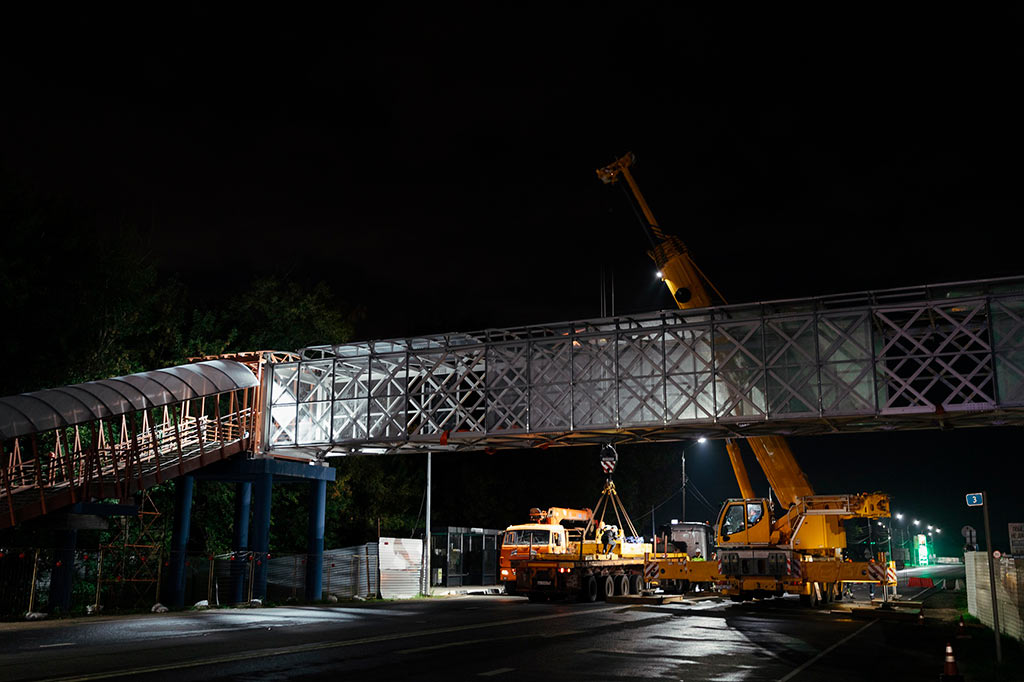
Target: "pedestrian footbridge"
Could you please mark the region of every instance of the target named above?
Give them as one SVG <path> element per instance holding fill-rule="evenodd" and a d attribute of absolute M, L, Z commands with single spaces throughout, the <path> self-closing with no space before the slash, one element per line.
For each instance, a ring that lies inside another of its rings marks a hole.
<path fill-rule="evenodd" d="M 558 445 L 780 434 L 790 435 L 1024 424 L 1024 278 L 1008 278 L 682 311 L 672 311 L 515 328 L 304 348 L 298 359 L 271 364 L 264 373 L 263 444 L 268 453 L 305 453 L 308 457 L 343 454 L 540 447 Z"/>

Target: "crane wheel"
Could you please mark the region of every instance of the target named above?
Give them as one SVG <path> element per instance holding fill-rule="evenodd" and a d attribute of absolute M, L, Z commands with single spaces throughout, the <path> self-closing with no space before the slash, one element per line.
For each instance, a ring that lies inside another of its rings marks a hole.
<path fill-rule="evenodd" d="M 638 595 L 641 591 L 642 580 L 639 574 L 631 574 L 629 577 L 629 594 L 634 595 Z"/>
<path fill-rule="evenodd" d="M 623 574 L 619 576 L 616 576 L 614 580 L 615 586 L 615 591 L 616 595 L 628 595 L 630 592 L 630 584 L 629 575 Z"/>
<path fill-rule="evenodd" d="M 807 595 L 801 595 L 801 603 L 811 608 L 817 608 L 819 605 L 818 595 L 815 589 L 815 585 L 813 582 L 810 587 L 810 593 Z"/>
<path fill-rule="evenodd" d="M 583 579 L 581 588 L 579 594 L 580 601 L 586 603 L 594 602 L 597 600 L 598 590 L 597 579 L 592 574 Z"/>

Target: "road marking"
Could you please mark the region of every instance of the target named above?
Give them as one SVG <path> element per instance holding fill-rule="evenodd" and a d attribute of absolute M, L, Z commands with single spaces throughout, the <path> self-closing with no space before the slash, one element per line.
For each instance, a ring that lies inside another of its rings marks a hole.
<path fill-rule="evenodd" d="M 869 622 L 854 632 L 827 648 L 811 659 L 792 671 L 784 677 L 780 678 L 778 682 L 786 682 L 794 677 L 801 672 L 832 651 L 861 633 L 869 627 L 877 622 L 877 619 Z"/>
<path fill-rule="evenodd" d="M 580 615 L 589 615 L 632 607 L 628 605 L 617 605 L 595 609 L 575 609 L 561 613 L 443 628 L 437 628 L 413 632 L 361 638 L 352 640 L 323 642 L 270 649 L 241 652 L 233 654 L 167 664 L 78 675 L 68 677 L 48 678 L 41 682 L 84 682 L 122 676 L 137 676 L 149 673 L 227 663 L 253 659 L 310 652 L 315 651 L 441 634 L 562 618 Z"/>
<path fill-rule="evenodd" d="M 514 668 L 500 668 L 486 672 L 479 673 L 478 676 L 493 676 L 506 673 L 511 672 L 515 670 Z"/>
<path fill-rule="evenodd" d="M 73 642 L 66 642 L 64 643 L 60 643 L 41 645 L 37 648 L 52 648 L 59 647 L 72 646 L 76 644 Z"/>
<path fill-rule="evenodd" d="M 409 654 L 461 646 L 490 642 L 537 637 L 545 639 L 579 634 L 579 630 L 569 630 L 569 631 L 547 634 L 526 633 L 522 634 L 512 635 L 505 637 L 492 637 L 486 638 L 443 643 L 441 644 L 401 650 L 394 652 L 397 654 Z"/>

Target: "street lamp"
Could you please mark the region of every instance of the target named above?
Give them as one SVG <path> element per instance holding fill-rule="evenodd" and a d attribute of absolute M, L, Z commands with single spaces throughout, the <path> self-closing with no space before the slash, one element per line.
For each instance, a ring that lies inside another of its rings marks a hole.
<path fill-rule="evenodd" d="M 705 437 L 701 436 L 692 444 L 683 448 L 681 455 L 682 487 L 682 504 L 680 521 L 686 523 L 686 485 L 687 481 L 686 472 L 686 462 L 685 457 L 686 451 L 695 445 L 704 443 L 708 440 Z"/>

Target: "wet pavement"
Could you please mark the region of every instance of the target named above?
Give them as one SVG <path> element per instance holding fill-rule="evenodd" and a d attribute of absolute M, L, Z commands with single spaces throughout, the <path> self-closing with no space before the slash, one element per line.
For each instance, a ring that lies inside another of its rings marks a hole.
<path fill-rule="evenodd" d="M 380 680 L 442 680 L 488 678 L 544 680 L 827 680 L 831 682 L 896 677 L 901 680 L 935 680 L 942 671 L 945 643 L 957 633 L 954 620 L 932 618 L 910 622 L 801 607 L 796 597 L 737 604 L 714 597 L 663 605 L 532 603 L 521 597 L 469 594 L 417 600 L 259 609 L 220 609 L 127 617 L 0 625 L 0 669 L 4 680 L 62 679 L 231 680 L 337 679 L 352 675 Z M 983 636 L 955 641 L 963 669 L 976 674 L 966 679 L 1002 679 L 985 666 L 986 642 Z M 939 590 L 927 600 L 955 600 L 955 595 Z"/>

